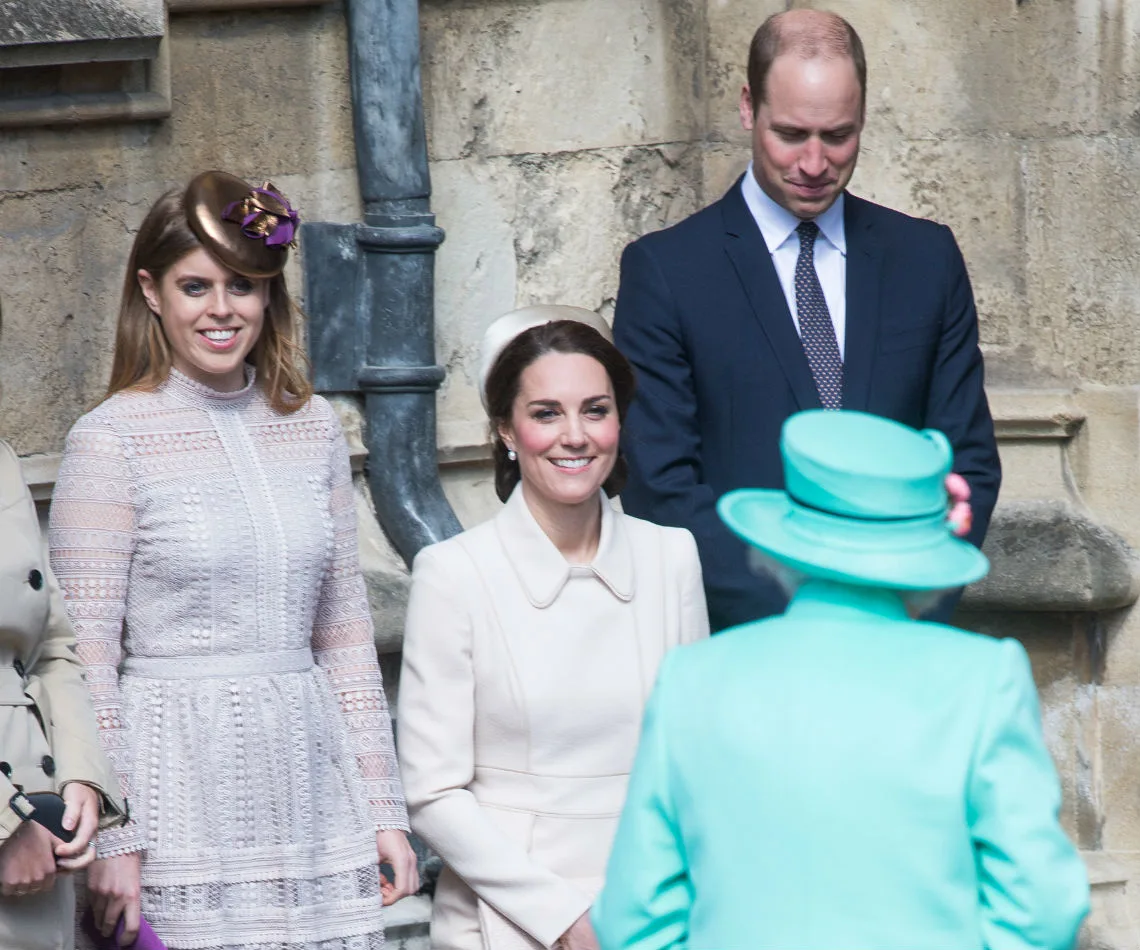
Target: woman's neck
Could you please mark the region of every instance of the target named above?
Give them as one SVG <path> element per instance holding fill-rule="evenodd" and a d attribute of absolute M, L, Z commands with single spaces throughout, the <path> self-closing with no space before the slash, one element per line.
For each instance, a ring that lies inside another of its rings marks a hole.
<path fill-rule="evenodd" d="M 572 564 L 590 564 L 596 556 L 600 539 L 601 523 L 601 502 L 596 496 L 576 505 L 553 503 L 531 490 L 524 480 L 522 487 L 524 499 L 535 521 L 567 561 Z"/>

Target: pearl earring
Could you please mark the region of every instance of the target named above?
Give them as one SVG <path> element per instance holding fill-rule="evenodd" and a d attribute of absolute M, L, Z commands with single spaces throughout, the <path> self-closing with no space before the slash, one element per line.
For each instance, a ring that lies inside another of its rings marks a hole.
<path fill-rule="evenodd" d="M 509 460 L 513 462 L 517 460 L 517 455 L 516 451 L 512 449 L 508 449 L 507 456 Z"/>

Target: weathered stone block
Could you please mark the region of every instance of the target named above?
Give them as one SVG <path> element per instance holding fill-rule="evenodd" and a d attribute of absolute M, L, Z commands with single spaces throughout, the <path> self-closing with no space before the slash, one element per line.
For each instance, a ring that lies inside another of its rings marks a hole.
<path fill-rule="evenodd" d="M 1109 528 L 1098 523 L 1067 501 L 1023 501 L 1002 503 L 995 512 L 983 549 L 991 563 L 990 575 L 968 588 L 962 602 L 970 608 L 1033 611 L 1104 611 L 1133 604 L 1140 594 L 1140 562 L 1127 542 Z"/>
<path fill-rule="evenodd" d="M 1140 915 L 1136 913 L 1138 905 L 1135 891 L 1137 878 L 1134 856 L 1120 853 L 1086 851 L 1081 853 L 1088 870 L 1091 893 L 1091 912 L 1081 935 L 1077 950 L 1124 950 L 1140 946 Z"/>
<path fill-rule="evenodd" d="M 697 0 L 663 3 L 652 0 L 565 0 L 559 3 L 538 3 L 522 0 L 456 4 L 445 0 L 428 0 L 421 5 L 425 99 L 430 151 L 435 159 L 551 152 L 662 142 L 688 141 L 699 135 L 701 48 Z"/>
<path fill-rule="evenodd" d="M 69 63 L 154 58 L 165 31 L 165 12 L 163 0 L 3 0 L 0 4 L 0 67 L 35 66 Z"/>
<path fill-rule="evenodd" d="M 537 302 L 569 304 L 609 313 L 616 293 L 620 255 L 626 243 L 646 232 L 671 224 L 697 209 L 700 152 L 694 148 L 663 146 L 437 162 L 432 165 L 437 219 L 448 235 L 438 258 L 436 289 L 437 358 L 449 371 L 440 398 L 442 426 L 486 427 L 477 389 L 478 350 L 484 330 L 491 321 L 515 307 Z"/>
<path fill-rule="evenodd" d="M 747 65 L 749 45 L 756 30 L 768 16 L 786 9 L 788 3 L 778 0 L 707 0 L 708 53 L 704 74 L 704 91 L 707 136 L 713 141 L 748 146 L 749 134 L 742 129 L 738 114 L 738 106 L 741 89 L 747 81 Z"/>
<path fill-rule="evenodd" d="M 334 8 L 318 7 L 284 11 L 185 16 L 175 20 L 170 39 L 176 106 L 167 134 L 168 149 L 162 150 L 182 168 L 201 169 L 216 167 L 251 178 L 355 168 L 344 15 Z M 193 90 L 193 95 L 180 96 L 179 90 Z"/>
<path fill-rule="evenodd" d="M 1025 192 L 1026 318 L 1021 328 L 1025 344 L 1039 364 L 1056 367 L 1059 374 L 1104 385 L 1133 385 L 1140 371 L 1140 313 L 1136 306 L 1134 263 L 1140 253 L 1140 231 L 1127 225 L 1140 213 L 1140 154 L 1134 138 L 1076 137 L 1024 145 Z"/>
<path fill-rule="evenodd" d="M 706 147 L 702 152 L 701 189 L 701 206 L 709 204 L 723 196 L 747 168 L 751 155 L 750 145 L 746 144 L 713 144 Z"/>
<path fill-rule="evenodd" d="M 1102 775 L 1101 786 L 1103 799 L 1107 804 L 1102 835 L 1102 846 L 1105 850 L 1140 851 L 1140 797 L 1135 793 L 1140 786 L 1140 686 L 1103 686 L 1098 690 L 1097 703 L 1099 746 L 1096 750 Z"/>

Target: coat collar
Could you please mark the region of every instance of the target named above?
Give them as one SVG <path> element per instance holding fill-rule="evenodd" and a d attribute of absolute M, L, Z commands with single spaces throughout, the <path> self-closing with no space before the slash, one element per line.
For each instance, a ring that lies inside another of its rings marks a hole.
<path fill-rule="evenodd" d="M 515 488 L 506 504 L 494 520 L 494 527 L 508 559 L 530 603 L 536 608 L 544 609 L 554 604 L 571 576 L 591 576 L 596 578 L 622 603 L 632 600 L 635 588 L 632 551 L 622 518 L 617 515 L 603 492 L 598 491 L 602 515 L 598 550 L 591 565 L 571 565 L 546 535 L 531 513 L 520 484 Z"/>
<path fill-rule="evenodd" d="M 725 249 L 743 287 L 753 313 L 766 337 L 787 379 L 798 409 L 803 410 L 821 408 L 821 401 L 783 291 L 764 238 L 743 197 L 743 175 L 723 198 L 721 204 L 726 236 Z"/>
<path fill-rule="evenodd" d="M 867 410 L 871 383 L 876 371 L 875 360 L 878 344 L 880 317 L 880 301 L 884 262 L 882 249 L 874 233 L 867 202 L 847 194 L 844 211 L 846 233 L 851 250 L 847 257 L 846 300 L 846 338 L 844 360 L 843 409 Z"/>

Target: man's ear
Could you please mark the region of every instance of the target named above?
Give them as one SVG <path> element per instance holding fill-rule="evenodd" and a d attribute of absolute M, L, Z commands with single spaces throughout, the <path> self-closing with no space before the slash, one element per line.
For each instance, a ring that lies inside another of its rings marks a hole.
<path fill-rule="evenodd" d="M 157 284 L 150 272 L 144 269 L 140 269 L 137 273 L 137 279 L 148 306 L 156 315 L 161 317 L 161 310 L 157 286 Z"/>
<path fill-rule="evenodd" d="M 739 105 L 739 112 L 741 124 L 745 131 L 752 131 L 754 127 L 754 122 L 755 114 L 751 92 L 749 87 L 746 83 L 742 88 Z"/>

